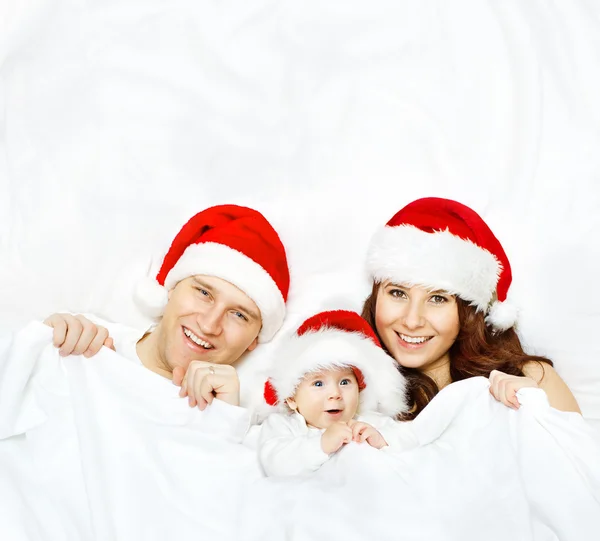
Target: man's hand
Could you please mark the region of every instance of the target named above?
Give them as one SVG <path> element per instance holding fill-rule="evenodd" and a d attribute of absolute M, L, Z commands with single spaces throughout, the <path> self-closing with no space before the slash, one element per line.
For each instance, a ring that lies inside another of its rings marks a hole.
<path fill-rule="evenodd" d="M 494 369 L 490 374 L 489 378 L 490 384 L 490 392 L 495 399 L 501 402 L 505 405 L 515 410 L 519 409 L 520 405 L 516 396 L 517 391 L 522 388 L 529 387 L 537 388 L 538 384 L 532 378 L 509 375 Z"/>
<path fill-rule="evenodd" d="M 240 386 L 237 372 L 232 366 L 215 364 L 203 361 L 192 361 L 185 372 L 182 367 L 176 367 L 173 371 L 173 383 L 181 387 L 180 394 L 181 398 L 187 396 L 190 407 L 197 407 L 202 410 L 216 398 L 235 406 L 239 406 L 240 394 Z"/>
<path fill-rule="evenodd" d="M 73 354 L 77 355 L 82 354 L 86 357 L 90 357 L 98 353 L 103 345 L 114 350 L 113 339 L 109 337 L 108 330 L 104 327 L 94 324 L 82 315 L 74 315 L 56 313 L 45 319 L 43 323 L 53 328 L 53 345 L 59 349 L 60 356 L 67 356 Z"/>
<path fill-rule="evenodd" d="M 352 420 L 348 423 L 351 428 L 353 441 L 361 443 L 366 441 L 371 446 L 377 449 L 381 449 L 389 445 L 378 430 L 371 425 L 367 423 Z"/>
<path fill-rule="evenodd" d="M 336 452 L 344 445 L 352 441 L 352 430 L 347 423 L 339 421 L 333 424 L 324 431 L 321 437 L 321 447 L 324 452 L 328 454 Z"/>

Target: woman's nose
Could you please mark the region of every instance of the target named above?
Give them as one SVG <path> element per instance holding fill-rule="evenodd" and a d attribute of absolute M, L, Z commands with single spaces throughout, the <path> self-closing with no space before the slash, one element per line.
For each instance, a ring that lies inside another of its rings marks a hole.
<path fill-rule="evenodd" d="M 403 316 L 403 322 L 404 326 L 408 329 L 416 329 L 424 325 L 423 308 L 420 302 L 410 301 L 412 302 L 407 303 L 406 310 Z"/>

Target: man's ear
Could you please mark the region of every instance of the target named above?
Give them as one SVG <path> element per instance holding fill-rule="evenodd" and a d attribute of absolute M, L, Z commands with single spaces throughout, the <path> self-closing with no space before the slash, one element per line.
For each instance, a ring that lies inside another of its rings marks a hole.
<path fill-rule="evenodd" d="M 247 350 L 249 352 L 253 351 L 257 346 L 258 344 L 258 336 L 257 336 L 248 347 Z"/>
<path fill-rule="evenodd" d="M 293 411 L 297 411 L 297 406 L 296 401 L 292 398 L 287 398 L 285 401 L 289 408 Z"/>

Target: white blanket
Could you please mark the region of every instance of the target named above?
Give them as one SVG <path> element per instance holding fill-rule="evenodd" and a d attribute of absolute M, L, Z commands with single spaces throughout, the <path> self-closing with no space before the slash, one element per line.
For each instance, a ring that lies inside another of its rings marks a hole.
<path fill-rule="evenodd" d="M 0 534 L 2 540 L 160 540 L 181 538 L 235 540 L 427 539 L 560 541 L 597 539 L 600 529 L 600 442 L 580 416 L 550 409 L 543 391 L 529 390 L 521 392 L 522 408 L 516 413 L 491 399 L 486 379 L 478 378 L 452 385 L 440 393 L 412 425 L 420 444 L 416 449 L 396 454 L 381 453 L 366 445 L 350 444 L 330 460 L 316 474 L 303 478 L 263 479 L 254 452 L 238 444 L 248 419 L 247 411 L 216 401 L 204 412 L 189 408 L 170 382 L 106 349 L 93 359 L 78 357 L 61 359 L 50 343 L 51 330 L 36 322 L 0 342 Z"/>
<path fill-rule="evenodd" d="M 329 541 L 333 539 L 353 540 L 488 540 L 582 541 L 600 538 L 600 447 L 596 434 L 579 415 L 559 412 L 549 407 L 545 393 L 537 388 L 519 392 L 522 405 L 519 411 L 514 411 L 495 401 L 488 392 L 489 386 L 485 378 L 475 378 L 449 386 L 439 394 L 412 425 L 420 442 L 419 448 L 392 455 L 378 451 L 365 444 L 350 443 L 314 474 L 300 478 L 271 478 L 252 485 L 252 498 L 247 498 L 239 538 L 245 540 Z"/>
<path fill-rule="evenodd" d="M 250 418 L 245 410 L 216 401 L 204 412 L 189 408 L 171 382 L 105 349 L 93 359 L 74 357 L 61 359 L 51 344 L 51 329 L 35 322 L 0 344 L 0 474 L 0 507 L 4 512 L 0 525 L 0 539 L 7 540 L 158 540 L 190 538 L 203 539 L 231 539 L 243 486 L 262 475 L 254 452 L 238 444 Z"/>

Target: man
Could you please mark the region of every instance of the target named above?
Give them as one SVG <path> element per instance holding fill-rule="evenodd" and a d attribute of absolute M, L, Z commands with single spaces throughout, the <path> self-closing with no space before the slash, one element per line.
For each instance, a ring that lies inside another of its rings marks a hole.
<path fill-rule="evenodd" d="M 251 351 L 261 342 L 268 342 L 281 326 L 285 315 L 285 305 L 289 288 L 289 273 L 285 250 L 276 232 L 263 215 L 253 209 L 232 205 L 222 205 L 209 208 L 197 214 L 188 221 L 175 238 L 156 277 L 141 283 L 136 292 L 136 299 L 147 315 L 161 318 L 156 326 L 144 333 L 116 325 L 107 325 L 110 329 L 92 322 L 83 316 L 55 313 L 43 322 L 53 328 L 53 342 L 63 356 L 72 354 L 95 355 L 104 344 L 132 361 L 140 363 L 152 371 L 170 379 L 182 387 L 181 396 L 188 396 L 190 405 L 203 410 L 215 397 L 234 406 L 239 405 L 239 382 L 236 370 L 231 365 L 247 351 Z"/>

